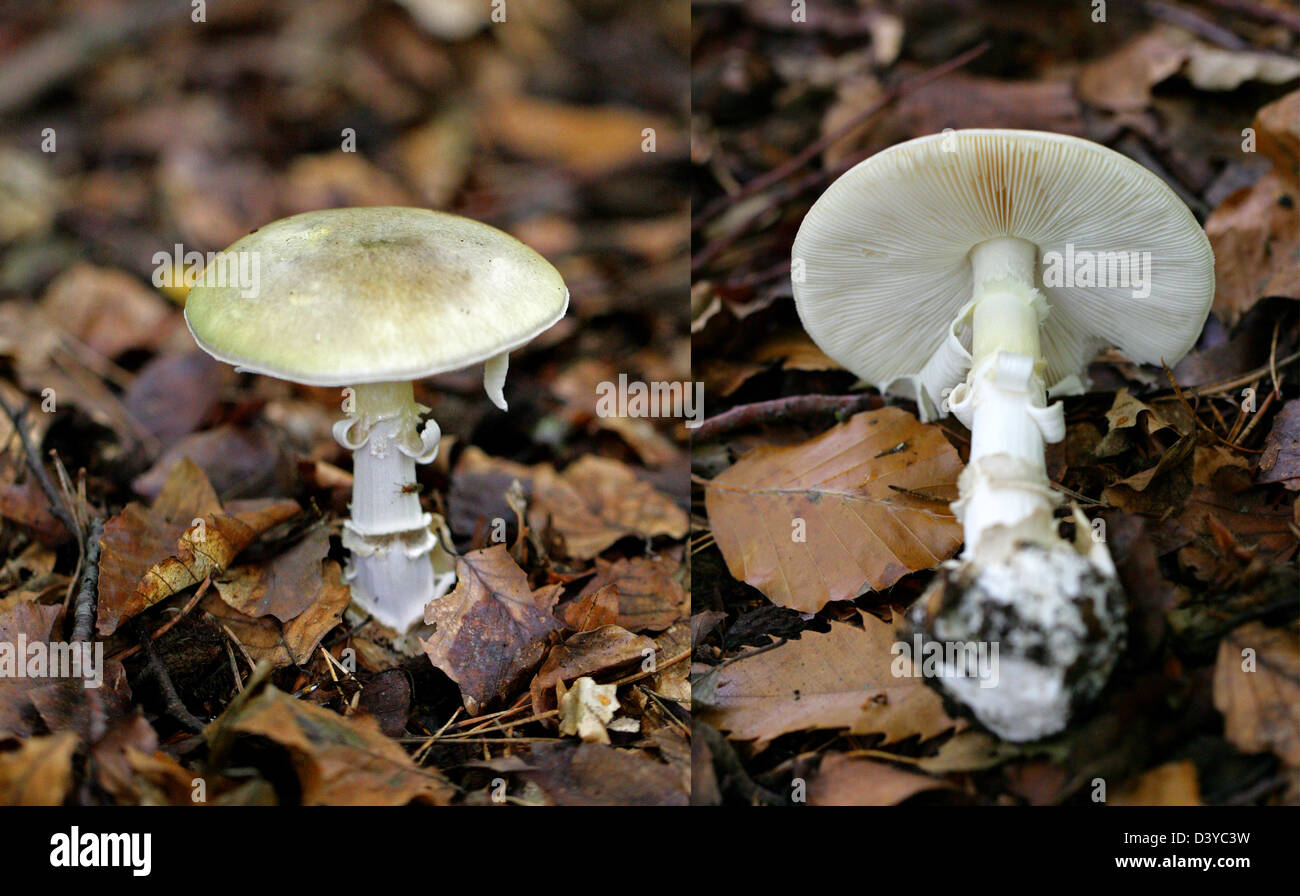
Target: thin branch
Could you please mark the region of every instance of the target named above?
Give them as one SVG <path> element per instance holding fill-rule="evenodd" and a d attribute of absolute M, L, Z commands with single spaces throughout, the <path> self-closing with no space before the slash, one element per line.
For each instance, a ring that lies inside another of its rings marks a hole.
<path fill-rule="evenodd" d="M 790 396 L 736 407 L 708 419 L 692 432 L 692 442 L 711 441 L 737 430 L 759 425 L 803 419 L 820 415 L 834 415 L 841 418 L 866 410 L 878 409 L 884 406 L 883 398 L 875 395 L 860 394 L 845 396 L 823 395 Z"/>

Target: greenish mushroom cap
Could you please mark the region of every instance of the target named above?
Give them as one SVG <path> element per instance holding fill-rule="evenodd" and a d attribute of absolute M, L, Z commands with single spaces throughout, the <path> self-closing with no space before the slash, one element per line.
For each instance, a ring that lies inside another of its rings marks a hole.
<path fill-rule="evenodd" d="M 324 210 L 296 215 L 264 226 L 231 245 L 188 293 L 184 318 L 199 346 L 218 359 L 258 373 L 309 385 L 336 386 L 417 379 L 479 363 L 525 344 L 557 322 L 565 313 L 569 295 L 560 275 L 540 254 L 495 228 L 466 218 L 418 208 L 371 207 Z M 255 278 L 219 277 L 222 270 L 234 273 L 240 261 Z"/>

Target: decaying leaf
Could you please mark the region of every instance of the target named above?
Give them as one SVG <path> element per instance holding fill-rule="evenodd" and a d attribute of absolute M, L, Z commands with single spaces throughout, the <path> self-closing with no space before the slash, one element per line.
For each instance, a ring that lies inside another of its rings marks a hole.
<path fill-rule="evenodd" d="M 180 590 L 200 583 L 208 574 L 226 568 L 239 552 L 267 529 L 301 512 L 295 501 L 241 502 L 241 510 L 226 514 L 202 471 L 187 459 L 180 460 L 172 470 L 158 499 L 148 508 L 133 502 L 104 525 L 99 588 L 98 632 L 106 636 L 115 632 L 121 623 Z"/>
<path fill-rule="evenodd" d="M 617 585 L 610 582 L 592 591 L 586 592 L 562 607 L 560 614 L 567 627 L 576 631 L 590 631 L 606 625 L 613 625 L 617 623 L 618 617 L 619 595 Z"/>
<path fill-rule="evenodd" d="M 659 761 L 643 751 L 623 750 L 600 744 L 577 744 L 536 745 L 526 756 L 527 766 L 520 775 L 539 786 L 554 805 L 596 805 L 683 806 L 687 804 L 689 794 L 677 769 Z"/>
<path fill-rule="evenodd" d="M 234 717 L 223 716 L 204 731 L 210 743 L 222 730 L 267 738 L 288 750 L 301 787 L 302 803 L 308 805 L 403 805 L 414 801 L 446 804 L 452 795 L 451 787 L 437 770 L 418 767 L 397 743 L 383 734 L 374 718 L 365 716 L 347 718 L 269 687 L 245 704 L 232 706 Z"/>
<path fill-rule="evenodd" d="M 1300 765 L 1300 638 L 1290 629 L 1270 629 L 1257 622 L 1252 622 L 1234 630 L 1220 642 L 1214 677 L 1214 705 L 1225 717 L 1225 736 L 1243 752 L 1272 751 L 1290 766 Z"/>
<path fill-rule="evenodd" d="M 713 534 L 733 576 L 759 589 L 777 605 L 815 613 L 832 600 L 851 600 L 867 590 L 887 588 L 909 572 L 935 567 L 961 545 L 960 527 L 944 502 L 922 500 L 910 491 L 954 484 L 961 469 L 961 461 L 938 427 L 920 424 L 909 414 L 895 407 L 861 413 L 804 444 L 786 448 L 761 447 L 747 455 L 707 485 L 706 506 Z"/>
<path fill-rule="evenodd" d="M 961 724 L 945 715 L 940 698 L 918 676 L 895 677 L 890 664 L 897 662 L 890 649 L 897 639 L 892 626 L 871 615 L 861 614 L 863 628 L 834 621 L 828 634 L 806 631 L 798 639 L 728 664 L 718 676 L 713 705 L 702 710 L 702 718 L 741 740 L 757 740 L 760 746 L 785 733 L 804 730 L 844 728 L 855 734 L 883 734 L 885 744 L 913 736 L 928 739 Z"/>
<path fill-rule="evenodd" d="M 284 623 L 296 618 L 315 601 L 322 586 L 322 563 L 329 549 L 329 533 L 325 526 L 315 526 L 295 545 L 263 565 L 242 566 L 232 570 L 230 578 L 213 583 L 222 598 L 233 608 L 246 615 L 255 617 L 272 615 Z"/>
<path fill-rule="evenodd" d="M 435 631 L 422 645 L 431 662 L 459 685 L 467 711 L 476 715 L 489 700 L 505 695 L 513 683 L 542 659 L 546 635 L 562 626 L 551 612 L 562 586 L 554 585 L 532 590 L 525 574 L 509 554 L 505 544 L 466 553 L 457 560 L 457 586 L 451 593 L 429 604 L 424 621 L 436 625 Z"/>
<path fill-rule="evenodd" d="M 1276 416 L 1264 446 L 1264 452 L 1260 460 L 1258 477 L 1260 482 L 1279 482 L 1292 491 L 1300 490 L 1300 400 L 1293 400 L 1284 404 Z"/>
<path fill-rule="evenodd" d="M 31 691 L 50 684 L 48 679 L 21 677 L 11 671 L 0 676 L 0 737 L 10 736 L 25 737 L 38 730 L 39 720 L 30 696 Z M 6 645 L 16 653 L 9 660 L 17 662 L 16 647 L 21 637 L 27 644 L 49 641 L 53 627 L 61 612 L 61 608 L 25 602 L 17 605 L 0 617 L 0 645 Z"/>
<path fill-rule="evenodd" d="M 531 686 L 534 711 L 540 713 L 552 707 L 555 687 L 557 683 L 612 670 L 619 670 L 653 656 L 656 651 L 656 643 L 647 637 L 629 632 L 615 625 L 607 625 L 595 630 L 577 633 L 562 644 L 555 646 L 538 672 Z"/>

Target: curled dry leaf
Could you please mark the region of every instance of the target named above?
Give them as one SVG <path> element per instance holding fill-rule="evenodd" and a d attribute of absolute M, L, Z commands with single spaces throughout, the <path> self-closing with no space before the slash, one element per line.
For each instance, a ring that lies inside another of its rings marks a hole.
<path fill-rule="evenodd" d="M 78 745 L 78 738 L 73 732 L 61 732 L 53 735 L 27 738 L 16 751 L 0 753 L 0 805 L 15 806 L 49 806 L 62 804 L 72 785 L 72 759 Z"/>
<path fill-rule="evenodd" d="M 1233 630 L 1220 642 L 1214 677 L 1214 705 L 1225 717 L 1225 737 L 1245 753 L 1270 750 L 1290 766 L 1300 765 L 1300 641 L 1293 630 L 1269 629 L 1256 621 Z"/>
<path fill-rule="evenodd" d="M 301 788 L 301 800 L 305 805 L 403 805 L 415 801 L 445 804 L 451 799 L 452 788 L 436 770 L 418 767 L 401 747 L 383 734 L 374 718 L 365 716 L 346 718 L 323 708 L 295 698 L 269 686 L 263 692 L 213 723 L 204 733 L 210 742 L 222 732 L 262 736 L 287 749 Z"/>
<path fill-rule="evenodd" d="M 255 663 L 267 659 L 276 667 L 305 664 L 326 633 L 338 625 L 351 599 L 350 589 L 342 580 L 340 567 L 335 561 L 325 561 L 322 571 L 304 593 L 306 607 L 289 621 L 282 623 L 273 615 L 253 616 L 243 613 L 228 604 L 222 594 L 210 592 L 199 605 L 221 624 Z"/>
<path fill-rule="evenodd" d="M 676 578 L 679 564 L 663 554 L 652 557 L 636 557 L 609 562 L 600 558 L 596 559 L 596 575 L 579 596 L 580 601 L 610 586 L 616 587 L 617 611 L 617 624 L 631 631 L 659 631 L 667 628 L 679 619 L 689 615 L 689 597 Z"/>
<path fill-rule="evenodd" d="M 711 706 L 703 709 L 702 718 L 740 740 L 757 740 L 760 746 L 783 734 L 800 730 L 846 728 L 853 734 L 882 734 L 886 744 L 915 735 L 925 740 L 961 724 L 945 715 L 940 697 L 918 677 L 895 675 L 891 665 L 898 661 L 890 651 L 897 639 L 891 625 L 867 614 L 860 614 L 864 628 L 834 621 L 828 634 L 805 631 L 798 639 L 732 662 L 720 670 Z"/>
<path fill-rule="evenodd" d="M 459 685 L 466 710 L 476 715 L 489 700 L 506 695 L 512 684 L 541 660 L 547 635 L 562 625 L 551 613 L 562 586 L 553 584 L 533 591 L 525 574 L 509 554 L 505 544 L 466 553 L 457 559 L 457 586 L 450 594 L 429 603 L 424 621 L 435 625 L 435 631 L 422 645 L 431 662 Z"/>
<path fill-rule="evenodd" d="M 887 763 L 835 753 L 823 758 L 817 774 L 809 782 L 807 800 L 810 805 L 841 806 L 884 806 L 895 805 L 923 791 L 949 787 L 945 782 L 926 776 L 903 770 Z"/>
<path fill-rule="evenodd" d="M 909 572 L 935 567 L 961 544 L 961 529 L 945 503 L 919 498 L 916 491 L 954 484 L 963 465 L 937 426 L 924 425 L 897 407 L 860 413 L 809 442 L 787 448 L 763 447 L 754 450 L 707 485 L 706 506 L 712 531 L 732 575 L 759 589 L 777 605 L 815 613 L 832 600 L 851 600 L 867 590 L 887 588 Z"/>
<path fill-rule="evenodd" d="M 133 502 L 105 524 L 101 545 L 98 626 L 99 634 L 109 636 L 126 620 L 183 589 L 199 583 L 209 574 L 226 568 L 238 552 L 271 527 L 301 512 L 295 501 L 241 502 L 239 511 L 227 515 L 203 472 L 187 458 L 176 463 L 156 501 L 148 508 Z"/>

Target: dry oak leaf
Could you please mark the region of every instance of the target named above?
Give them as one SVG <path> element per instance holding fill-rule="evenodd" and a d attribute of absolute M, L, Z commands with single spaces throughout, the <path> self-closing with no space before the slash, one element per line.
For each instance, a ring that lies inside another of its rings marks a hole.
<path fill-rule="evenodd" d="M 945 504 L 907 493 L 955 483 L 963 465 L 938 427 L 921 424 L 911 415 L 894 407 L 861 413 L 808 442 L 790 447 L 759 447 L 707 484 L 706 507 L 713 534 L 733 576 L 759 589 L 777 605 L 813 614 L 832 601 L 853 599 L 868 589 L 885 589 L 910 572 L 934 567 L 953 554 L 962 541 L 960 526 Z"/>
<path fill-rule="evenodd" d="M 62 804 L 70 789 L 72 781 L 72 759 L 78 745 L 78 738 L 74 732 L 61 732 L 56 734 L 29 738 L 22 743 L 16 751 L 0 753 L 0 806 L 46 806 Z"/>
<path fill-rule="evenodd" d="M 204 731 L 210 741 L 221 729 L 265 737 L 288 750 L 300 784 L 303 805 L 404 805 L 414 801 L 446 804 L 452 796 L 452 786 L 435 770 L 417 766 L 399 744 L 383 734 L 376 719 L 366 716 L 348 718 L 296 698 L 270 686 L 239 709 L 234 719 L 219 719 Z"/>
<path fill-rule="evenodd" d="M 1267 628 L 1259 622 L 1251 622 L 1232 631 L 1220 643 L 1213 683 L 1214 706 L 1224 715 L 1226 738 L 1245 753 L 1271 750 L 1288 765 L 1300 767 L 1300 639 L 1292 630 Z"/>
<path fill-rule="evenodd" d="M 99 588 L 98 632 L 106 637 L 116 631 L 121 623 L 181 590 L 199 583 L 209 574 L 225 568 L 240 551 L 269 528 L 301 512 L 296 502 L 285 500 L 234 502 L 226 513 L 202 470 L 187 458 L 177 461 L 156 501 L 149 507 L 133 502 L 106 523 L 100 544 L 102 549 Z"/>
<path fill-rule="evenodd" d="M 581 677 L 619 669 L 642 662 L 656 653 L 656 643 L 648 637 L 631 633 L 616 625 L 607 625 L 592 631 L 579 632 L 563 643 L 554 647 L 535 677 L 530 689 L 535 713 L 540 713 L 554 707 L 555 687 L 558 682 L 571 682 Z"/>
<path fill-rule="evenodd" d="M 429 603 L 424 620 L 436 626 L 435 631 L 422 645 L 431 662 L 458 684 L 468 713 L 477 714 L 488 701 L 505 695 L 516 681 L 542 659 L 547 635 L 562 625 L 551 613 L 563 586 L 554 584 L 533 591 L 525 574 L 510 555 L 505 544 L 469 552 L 457 559 L 457 586 L 450 594 Z"/>
<path fill-rule="evenodd" d="M 272 615 L 284 623 L 294 619 L 312 605 L 322 587 L 322 562 L 329 551 L 329 533 L 324 525 L 316 525 L 299 542 L 264 565 L 243 566 L 232 570 L 229 579 L 213 583 L 222 599 L 233 608 L 248 616 L 258 617 Z"/>
<path fill-rule="evenodd" d="M 254 617 L 241 612 L 228 604 L 222 594 L 209 593 L 200 605 L 202 609 L 212 615 L 234 638 L 255 663 L 267 659 L 277 668 L 306 663 L 326 633 L 338 625 L 351 599 L 350 587 L 342 581 L 341 567 L 335 561 L 326 561 L 311 588 L 304 592 L 306 608 L 288 622 L 282 623 L 273 615 Z"/>
<path fill-rule="evenodd" d="M 689 614 L 689 596 L 676 578 L 679 564 L 664 555 L 652 557 L 637 557 L 610 562 L 600 558 L 596 558 L 596 575 L 579 596 L 579 601 L 611 585 L 617 589 L 617 624 L 631 631 L 661 631 Z"/>
<path fill-rule="evenodd" d="M 3 655 L 0 656 L 0 693 L 0 739 L 10 736 L 26 737 L 40 728 L 37 710 L 31 699 L 31 693 L 50 684 L 49 678 L 31 678 L 17 676 L 16 670 L 6 670 Z M 49 641 L 53 627 L 61 612 L 61 607 L 41 605 L 23 601 L 0 617 L 0 644 L 13 651 L 12 660 L 19 661 L 16 646 L 21 637 L 29 644 Z"/>
<path fill-rule="evenodd" d="M 947 784 L 941 780 L 899 769 L 888 763 L 853 757 L 836 752 L 823 758 L 817 774 L 809 781 L 807 799 L 809 805 L 838 806 L 884 806 L 895 805 L 923 791 L 947 788 Z"/>
<path fill-rule="evenodd" d="M 712 703 L 702 711 L 703 720 L 728 731 L 738 740 L 756 740 L 760 746 L 783 734 L 801 730 L 847 728 L 851 734 L 883 734 L 887 744 L 917 735 L 923 741 L 963 724 L 945 715 L 940 697 L 918 676 L 894 676 L 892 647 L 897 640 L 893 627 L 873 616 L 860 613 L 864 628 L 832 621 L 830 633 L 804 632 L 798 639 L 732 662 L 721 670 Z"/>

